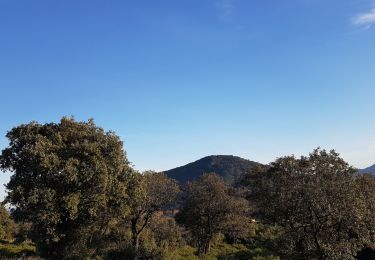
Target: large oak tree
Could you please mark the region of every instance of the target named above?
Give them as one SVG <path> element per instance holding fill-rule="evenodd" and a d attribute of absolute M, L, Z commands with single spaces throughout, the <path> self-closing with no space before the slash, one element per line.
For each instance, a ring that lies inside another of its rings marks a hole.
<path fill-rule="evenodd" d="M 231 194 L 230 188 L 221 177 L 213 173 L 203 175 L 195 181 L 188 183 L 183 197 L 181 210 L 177 213 L 176 218 L 177 222 L 187 228 L 191 233 L 195 240 L 199 255 L 209 252 L 210 248 L 211 242 L 215 234 L 222 233 L 227 233 L 231 237 L 235 236 L 244 224 L 248 221 L 247 216 L 249 209 L 247 201 L 241 197 Z"/>
<path fill-rule="evenodd" d="M 358 252 L 364 247 L 373 245 L 375 241 L 375 184 L 372 177 L 357 175 L 356 170 L 351 167 L 334 151 L 316 149 L 307 157 L 296 158 L 292 156 L 283 157 L 272 163 L 268 169 L 255 178 L 255 182 L 249 182 L 251 194 L 250 198 L 257 202 L 257 206 L 261 219 L 267 223 L 278 225 L 282 230 L 280 238 L 280 252 L 286 259 L 355 259 Z"/>
<path fill-rule="evenodd" d="M 126 213 L 129 207 L 123 202 L 127 201 L 126 187 L 128 174 L 132 171 L 123 149 L 123 144 L 119 137 L 112 132 L 106 132 L 91 120 L 87 122 L 78 122 L 71 118 L 62 118 L 59 123 L 40 124 L 35 122 L 18 126 L 8 132 L 9 145 L 2 152 L 0 160 L 2 170 L 14 172 L 9 182 L 6 186 L 8 193 L 6 200 L 14 209 L 13 214 L 16 219 L 32 223 L 32 238 L 36 242 L 39 253 L 43 256 L 49 258 L 60 258 L 75 255 L 83 256 L 92 254 L 96 248 L 95 243 L 106 231 L 111 220 Z"/>

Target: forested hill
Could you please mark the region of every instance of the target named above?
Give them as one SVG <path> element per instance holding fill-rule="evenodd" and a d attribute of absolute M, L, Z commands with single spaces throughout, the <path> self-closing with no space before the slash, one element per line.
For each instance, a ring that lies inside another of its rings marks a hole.
<path fill-rule="evenodd" d="M 375 175 L 375 163 L 374 165 L 367 168 L 361 170 L 362 173 L 370 173 Z"/>
<path fill-rule="evenodd" d="M 236 156 L 228 155 L 211 155 L 213 156 L 208 156 L 196 161 L 183 166 L 172 169 L 165 172 L 168 176 L 182 183 L 194 180 L 200 176 L 204 173 L 210 173 L 214 172 L 223 177 L 226 182 L 231 183 L 235 180 L 242 174 L 246 172 L 255 166 L 262 165 L 259 163 L 255 162 L 241 158 Z"/>

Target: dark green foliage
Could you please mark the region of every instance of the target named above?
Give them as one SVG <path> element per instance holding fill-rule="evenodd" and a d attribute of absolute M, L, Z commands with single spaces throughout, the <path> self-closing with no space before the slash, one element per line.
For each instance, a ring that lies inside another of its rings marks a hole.
<path fill-rule="evenodd" d="M 251 247 L 241 244 L 235 244 L 231 245 L 226 243 L 221 242 L 212 246 L 210 253 L 199 256 L 195 255 L 195 248 L 188 246 L 184 246 L 172 251 L 165 255 L 163 259 L 170 260 L 217 260 L 215 259 L 224 260 L 250 260 L 248 259 L 257 260 L 279 260 L 279 258 L 273 256 L 271 252 L 270 252 L 265 249 L 257 247 Z"/>
<path fill-rule="evenodd" d="M 226 155 L 220 155 L 216 156 L 211 156 L 205 157 L 195 162 L 173 169 L 169 170 L 165 172 L 169 177 L 177 180 L 182 183 L 195 180 L 205 173 L 214 172 L 222 177 L 226 182 L 231 183 L 235 182 L 241 175 L 247 172 L 253 168 L 253 167 L 261 165 L 261 164 L 238 157 L 234 156 Z"/>
<path fill-rule="evenodd" d="M 14 242 L 18 243 L 18 244 L 26 242 L 29 242 L 30 231 L 32 224 L 30 223 L 22 222 L 18 222 L 17 225 L 17 232 L 15 235 L 15 240 Z"/>
<path fill-rule="evenodd" d="M 0 236 L 1 234 L 0 243 L 0 258 L 8 258 L 33 257 L 33 259 L 37 259 L 36 256 L 37 256 L 35 246 L 28 238 L 30 227 L 29 223 L 15 223 L 6 208 L 1 203 L 0 214 Z"/>
<path fill-rule="evenodd" d="M 375 180 L 372 175 L 360 174 L 346 163 L 335 151 L 315 150 L 307 157 L 285 156 L 267 166 L 232 156 L 210 156 L 185 166 L 168 171 L 167 175 L 150 171 L 141 174 L 133 170 L 129 165 L 119 137 L 96 126 L 93 121 L 77 122 L 73 119 L 63 118 L 59 123 L 41 124 L 34 122 L 13 128 L 7 135 L 9 143 L 0 156 L 0 166 L 3 171 L 13 171 L 12 176 L 7 186 L 9 192 L 5 202 L 12 208 L 12 215 L 1 205 L 0 216 L 0 257 L 43 257 L 47 259 L 252 259 L 278 259 L 273 252 L 282 255 L 284 259 L 367 259 L 372 256 L 375 246 Z M 181 195 L 176 179 L 181 181 L 184 189 Z M 220 174 L 203 174 L 209 171 L 215 171 Z"/>
<path fill-rule="evenodd" d="M 8 170 L 14 173 L 6 187 L 9 191 L 6 201 L 15 207 L 13 214 L 17 220 L 32 222 L 31 234 L 41 255 L 50 258 L 58 258 L 78 255 L 82 256 L 94 254 L 98 247 L 94 243 L 107 229 L 108 224 L 112 218 L 126 213 L 128 207 L 123 203 L 127 200 L 126 190 L 128 173 L 132 171 L 129 166 L 119 137 L 96 126 L 92 120 L 85 122 L 77 122 L 73 119 L 63 118 L 60 123 L 39 124 L 34 122 L 13 128 L 7 135 L 9 146 L 3 150 L 0 162 L 2 170 Z"/>
<path fill-rule="evenodd" d="M 21 257 L 32 257 L 29 259 L 40 259 L 37 256 L 35 247 L 36 246 L 29 242 L 24 242 L 22 243 L 0 243 L 0 258 L 3 259 L 21 259 Z"/>
<path fill-rule="evenodd" d="M 177 248 L 184 245 L 185 242 L 182 236 L 181 227 L 177 225 L 174 218 L 164 216 L 162 213 L 158 215 L 153 217 L 150 224 L 150 230 L 152 230 L 155 242 L 158 247 L 166 251 Z"/>
<path fill-rule="evenodd" d="M 130 226 L 132 235 L 132 245 L 136 253 L 139 247 L 139 238 L 145 228 L 147 228 L 152 219 L 157 212 L 161 212 L 162 210 L 175 203 L 176 197 L 179 191 L 179 188 L 175 180 L 168 178 L 165 174 L 149 171 L 142 174 L 133 174 L 129 182 L 127 191 L 130 199 L 129 201 L 130 211 L 128 215 L 124 219 L 125 221 L 130 222 Z"/>
<path fill-rule="evenodd" d="M 303 157 L 296 159 L 293 155 L 277 159 L 266 172 L 262 173 L 256 185 L 251 186 L 251 198 L 256 201 L 260 215 L 264 220 L 279 226 L 282 230 L 279 239 L 279 251 L 288 259 L 354 259 L 357 252 L 367 245 L 372 245 L 375 241 L 375 208 L 374 204 L 375 198 L 375 183 L 373 179 L 367 176 L 359 176 L 355 174 L 355 170 L 351 167 L 333 151 L 329 152 L 317 149 L 312 152 L 309 157 Z"/>
<path fill-rule="evenodd" d="M 231 230 L 237 226 L 241 226 L 249 220 L 246 217 L 249 210 L 247 203 L 244 199 L 231 195 L 229 186 L 224 181 L 221 177 L 212 173 L 203 175 L 194 182 L 189 182 L 185 191 L 181 209 L 176 216 L 176 220 L 190 231 L 198 250 L 198 255 L 209 252 L 212 240 L 216 234 L 221 232 L 230 234 Z"/>
<path fill-rule="evenodd" d="M 9 213 L 6 209 L 3 204 L 0 204 L 0 240 L 3 241 L 12 241 L 14 238 L 17 232 L 17 226 L 16 224 L 11 217 Z"/>
<path fill-rule="evenodd" d="M 139 242 L 138 247 L 135 251 L 130 226 L 117 226 L 117 227 L 113 235 L 114 240 L 112 240 L 117 242 L 110 247 L 109 246 L 107 252 L 103 253 L 108 259 L 132 259 L 136 258 L 141 259 L 164 259 L 165 254 L 185 244 L 181 233 L 181 228 L 177 226 L 173 218 L 170 218 L 163 215 L 162 212 L 157 212 L 151 219 L 148 226 L 142 230 L 142 231 L 139 235 Z"/>

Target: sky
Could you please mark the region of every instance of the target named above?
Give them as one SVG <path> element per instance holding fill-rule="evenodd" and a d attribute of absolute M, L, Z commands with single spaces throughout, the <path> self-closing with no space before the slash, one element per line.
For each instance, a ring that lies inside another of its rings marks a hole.
<path fill-rule="evenodd" d="M 327 149 L 335 149 L 353 166 L 361 168 L 375 164 L 375 1 L 371 0 L 183 0 L 138 1 L 115 0 L 0 0 L 0 150 L 7 146 L 6 134 L 12 127 L 35 120 L 41 123 L 58 122 L 62 116 L 74 116 L 78 121 L 94 118 L 97 125 L 116 132 L 124 142 L 128 158 L 137 170 L 167 170 L 212 154 L 231 154 L 266 164 L 281 156 L 290 154 L 305 155 L 318 146 Z M 0 184 L 7 183 L 10 173 L 2 173 L 0 177 Z M 4 196 L 4 188 L 0 188 L 0 196 Z"/>

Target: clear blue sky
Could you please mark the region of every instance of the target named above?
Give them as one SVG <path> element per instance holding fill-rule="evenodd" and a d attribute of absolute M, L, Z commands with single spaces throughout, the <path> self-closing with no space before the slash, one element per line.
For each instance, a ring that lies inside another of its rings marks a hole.
<path fill-rule="evenodd" d="M 128 156 L 137 169 L 165 170 L 212 154 L 231 154 L 266 163 L 286 154 L 306 154 L 317 146 L 329 149 L 334 148 L 350 163 L 359 168 L 375 164 L 375 0 L 287 0 L 283 1 L 215 0 L 123 1 L 105 0 L 0 0 L 0 149 L 8 145 L 4 135 L 11 127 L 34 120 L 41 122 L 57 121 L 64 115 L 74 115 L 79 121 L 93 117 L 98 124 L 108 130 L 114 130 L 124 141 Z M 0 181 L 7 182 L 7 175 L 3 174 Z"/>

